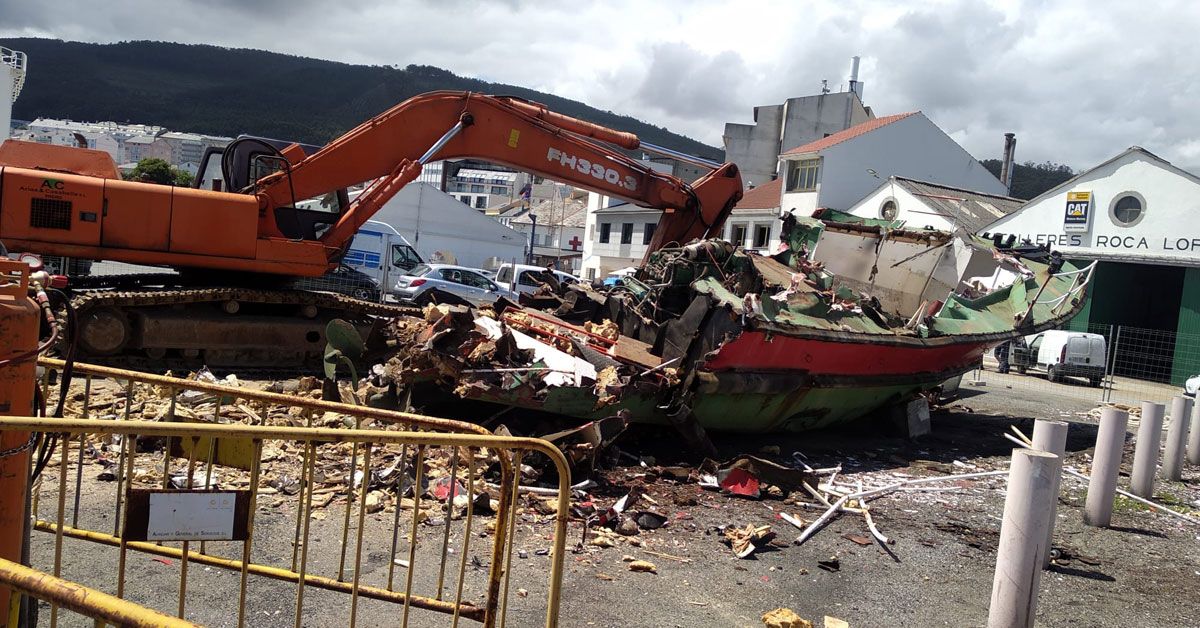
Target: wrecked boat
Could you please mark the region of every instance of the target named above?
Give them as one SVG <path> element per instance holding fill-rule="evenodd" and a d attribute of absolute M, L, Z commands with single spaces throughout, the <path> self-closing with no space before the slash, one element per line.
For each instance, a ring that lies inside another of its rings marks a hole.
<path fill-rule="evenodd" d="M 377 372 L 376 384 L 404 389 L 432 380 L 458 397 L 591 420 L 625 412 L 634 421 L 735 432 L 805 431 L 848 421 L 909 401 L 974 368 L 989 347 L 1063 323 L 1080 309 L 1093 266 L 1078 268 L 1043 249 L 1032 255 L 1008 251 L 968 233 L 905 228 L 903 224 L 823 211 L 812 217 L 784 216 L 782 252 L 772 256 L 756 255 L 719 240 L 705 240 L 654 252 L 636 274 L 605 295 L 579 286 L 543 291 L 523 307 L 502 301 L 483 311 L 443 306 L 426 310 L 426 320 L 393 322 L 394 354 Z"/>

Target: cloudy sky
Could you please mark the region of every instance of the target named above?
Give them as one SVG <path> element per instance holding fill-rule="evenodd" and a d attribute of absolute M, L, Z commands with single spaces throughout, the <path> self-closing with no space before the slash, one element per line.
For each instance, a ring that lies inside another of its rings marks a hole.
<path fill-rule="evenodd" d="M 803 2 L 798 0 L 653 2 L 634 0 L 577 1 L 359 0 L 0 0 L 0 37 L 39 36 L 97 42 L 146 39 L 255 48 L 354 63 L 440 66 L 459 74 L 531 87 L 631 115 L 719 146 L 724 122 L 750 122 L 754 105 L 779 103 L 786 97 L 816 94 L 824 78 L 835 91 L 847 81 L 851 55 L 861 55 L 865 100 L 880 115 L 920 109 L 978 158 L 999 157 L 1003 131 L 1018 133 L 1017 160 L 1054 161 L 1084 170 L 1137 143 L 1192 171 L 1200 171 L 1200 86 L 1195 42 L 1200 31 L 1200 3 L 1061 0 L 892 2 L 857 0 Z"/>

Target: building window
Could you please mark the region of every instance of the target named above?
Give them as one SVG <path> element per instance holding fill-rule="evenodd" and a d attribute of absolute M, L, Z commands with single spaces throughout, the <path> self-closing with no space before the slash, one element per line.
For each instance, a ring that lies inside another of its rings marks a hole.
<path fill-rule="evenodd" d="M 600 223 L 599 242 L 601 243 L 609 243 L 611 235 L 611 223 Z"/>
<path fill-rule="evenodd" d="M 476 208 L 483 209 L 486 207 L 487 197 L 485 196 L 479 196 L 475 198 L 475 203 L 474 205 Z"/>
<path fill-rule="evenodd" d="M 470 191 L 473 193 L 484 193 L 485 190 L 483 185 L 472 184 L 470 187 Z"/>
<path fill-rule="evenodd" d="M 465 204 L 470 205 L 470 197 L 465 195 L 459 197 L 460 201 Z"/>
<path fill-rule="evenodd" d="M 814 191 L 818 183 L 820 171 L 820 158 L 804 160 L 790 161 L 788 167 L 787 192 L 801 192 Z"/>
<path fill-rule="evenodd" d="M 645 223 L 644 226 L 643 236 L 643 240 L 642 244 L 649 245 L 654 235 L 656 227 L 656 223 Z"/>
<path fill-rule="evenodd" d="M 747 225 L 743 223 L 741 224 L 732 224 L 731 227 L 729 241 L 736 246 L 740 247 L 745 245 L 747 229 Z"/>
<path fill-rule="evenodd" d="M 623 223 L 621 231 L 621 244 L 632 244 L 633 227 L 633 223 Z"/>
<path fill-rule="evenodd" d="M 1114 223 L 1120 226 L 1128 227 L 1136 225 L 1144 215 L 1146 206 L 1144 197 L 1137 193 L 1127 191 L 1116 196 L 1110 207 L 1110 216 Z"/>
<path fill-rule="evenodd" d="M 590 267 L 586 269 L 586 278 L 590 281 L 595 280 L 596 276 L 596 269 Z"/>
<path fill-rule="evenodd" d="M 754 232 L 754 239 L 753 246 L 757 249 L 764 249 L 769 246 L 771 229 L 769 225 L 756 225 Z"/>
<path fill-rule="evenodd" d="M 492 186 L 491 193 L 495 195 L 504 195 L 508 194 L 507 188 L 499 186 Z"/>
<path fill-rule="evenodd" d="M 880 218 L 889 221 L 895 220 L 898 213 L 898 206 L 894 199 L 888 199 L 881 205 L 879 213 Z"/>

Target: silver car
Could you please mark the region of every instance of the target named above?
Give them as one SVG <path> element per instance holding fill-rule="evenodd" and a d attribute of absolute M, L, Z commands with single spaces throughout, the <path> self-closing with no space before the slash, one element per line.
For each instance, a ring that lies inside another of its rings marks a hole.
<path fill-rule="evenodd" d="M 445 296 L 456 297 L 476 306 L 491 305 L 500 297 L 505 297 L 515 302 L 518 298 L 517 294 L 498 285 L 475 269 L 445 264 L 421 264 L 399 277 L 391 293 L 401 301 L 422 305 L 429 303 L 439 303 L 454 300 Z"/>

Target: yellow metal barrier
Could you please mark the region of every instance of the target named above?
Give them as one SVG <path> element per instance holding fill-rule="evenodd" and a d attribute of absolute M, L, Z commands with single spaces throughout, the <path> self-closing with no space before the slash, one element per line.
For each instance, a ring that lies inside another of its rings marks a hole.
<path fill-rule="evenodd" d="M 166 595 L 160 581 L 150 591 L 127 591 L 140 575 L 130 576 L 129 550 L 179 562 L 175 615 L 187 614 L 189 564 L 204 565 L 204 571 L 236 571 L 238 625 L 264 623 L 247 617 L 248 576 L 294 585 L 291 626 L 320 624 L 309 615 L 329 609 L 327 603 L 306 606 L 306 591 L 348 593 L 349 610 L 337 619 L 355 625 L 364 600 L 394 605 L 394 611 L 375 606 L 364 612 L 386 612 L 390 623 L 408 624 L 411 608 L 444 613 L 452 626 L 465 619 L 502 627 L 508 616 L 513 544 L 520 528 L 544 538 L 537 526 L 552 526 L 544 625 L 557 626 L 570 477 L 562 453 L 543 440 L 493 436 L 478 425 L 406 413 L 327 402 L 309 398 L 78 364 L 67 414 L 81 419 L 4 418 L 0 431 L 24 429 L 60 435 L 59 450 L 34 492 L 35 529 L 53 533 L 54 576 L 62 575 L 64 558 L 105 546 L 117 549 L 115 590 L 118 597 L 143 596 L 151 606 L 161 606 Z M 147 501 L 183 493 L 218 493 L 235 500 L 243 539 L 233 542 L 200 535 L 173 543 L 147 534 Z M 519 503 L 521 461 L 540 455 L 557 476 L 557 500 L 540 501 L 522 515 Z M 42 492 L 58 498 L 54 516 L 43 519 L 38 514 Z M 112 482 L 84 482 L 83 467 L 103 468 Z M 324 519 L 340 498 L 344 503 L 336 531 Z M 68 524 L 66 503 L 74 465 L 74 504 Z M 64 555 L 64 540 L 93 542 Z M 202 623 L 218 623 L 225 615 L 192 617 Z M 326 423 L 356 427 L 312 427 L 318 416 Z M 437 562 L 436 578 L 418 565 Z M 279 601 L 281 590 L 275 585 L 265 599 Z M 471 554 L 472 544 L 486 546 L 486 554 Z M 62 368 L 58 361 L 42 360 L 43 367 Z M 291 523 L 283 524 L 288 508 L 296 509 Z M 371 422 L 386 429 L 357 429 Z M 112 532 L 100 530 L 107 516 Z M 495 519 L 479 523 L 491 509 Z M 442 499 L 427 497 L 427 486 Z M 488 472 L 497 483 L 484 482 Z"/>
<path fill-rule="evenodd" d="M 192 628 L 196 624 L 151 610 L 138 605 L 90 588 L 52 576 L 4 559 L 0 559 L 0 583 L 37 599 L 48 601 L 91 618 L 121 626 L 153 628 Z"/>

